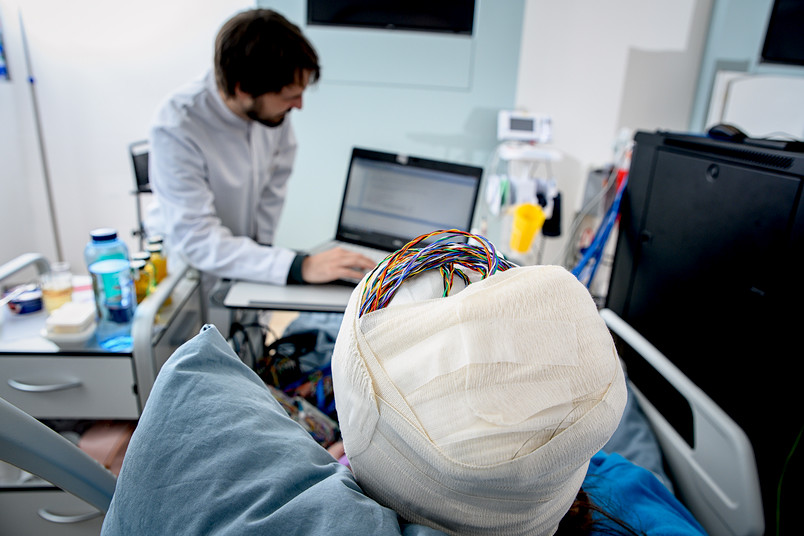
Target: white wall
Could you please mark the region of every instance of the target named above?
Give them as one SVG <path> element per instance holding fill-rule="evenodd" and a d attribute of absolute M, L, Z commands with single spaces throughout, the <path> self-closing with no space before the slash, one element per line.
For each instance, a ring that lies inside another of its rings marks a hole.
<path fill-rule="evenodd" d="M 487 163 L 496 143 L 496 119 L 498 110 L 514 106 L 524 0 L 477 0 L 474 35 L 470 37 L 416 32 L 397 32 L 344 28 L 330 29 L 306 25 L 305 3 L 297 0 L 259 0 L 258 5 L 276 9 L 300 26 L 317 48 L 322 66 L 322 80 L 306 93 L 304 109 L 294 114 L 294 125 L 299 143 L 299 150 L 286 204 L 276 237 L 277 244 L 301 248 L 311 247 L 333 236 L 351 150 L 354 146 L 483 166 Z"/>
<path fill-rule="evenodd" d="M 500 108 L 520 107 L 554 116 L 555 144 L 566 156 L 556 169 L 567 207 L 571 210 L 589 169 L 608 162 L 619 128 L 687 129 L 712 0 L 614 0 L 604 3 L 587 0 L 524 0 L 514 1 L 480 0 L 478 44 L 472 51 L 472 87 L 462 90 L 361 83 L 325 82 L 310 91 L 304 110 L 295 120 L 301 143 L 299 162 L 277 242 L 307 247 L 334 226 L 334 208 L 345 170 L 348 147 L 360 145 L 483 164 L 494 145 L 496 113 Z M 165 94 L 207 67 L 216 28 L 233 12 L 252 3 L 244 0 L 217 0 L 213 2 L 145 0 L 123 4 L 92 0 L 26 0 L 22 5 L 37 85 L 65 257 L 83 269 L 81 254 L 89 229 L 112 225 L 128 238 L 135 223 L 131 165 L 126 150 L 128 143 L 145 137 L 152 112 Z M 32 249 L 55 259 L 43 195 L 42 176 L 17 19 L 18 1 L 0 0 L 0 9 L 12 82 L 0 85 L 0 191 L 5 207 L 0 213 L 0 259 L 5 260 Z M 301 0 L 264 0 L 259 5 L 276 6 L 300 22 Z M 561 240 L 551 243 L 544 260 L 560 249 Z M 565 210 L 565 232 L 573 211 Z"/>
<path fill-rule="evenodd" d="M 52 255 L 54 251 L 50 222 L 44 198 L 45 192 L 38 161 L 35 157 L 37 149 L 33 143 L 35 135 L 28 85 L 25 80 L 24 58 L 20 45 L 19 27 L 16 10 L 3 1 L 0 5 L 0 22 L 3 32 L 5 53 L 11 81 L 0 80 L 0 201 L 3 205 L 0 211 L 0 262 L 4 262 L 23 252 L 41 250 L 46 254 Z M 38 180 L 29 180 L 33 175 Z"/>
<path fill-rule="evenodd" d="M 32 0 L 0 0 L 0 12 L 11 82 L 0 82 L 0 193 L 4 205 L 0 213 L 0 263 L 28 251 L 36 251 L 55 261 L 56 254 L 44 192 L 43 170 L 36 133 L 31 91 L 20 32 L 20 12 L 26 33 L 54 195 L 56 199 L 56 215 L 64 256 L 77 272 L 85 272 L 82 253 L 91 228 L 114 226 L 131 247 L 137 246 L 130 234 L 136 223 L 132 169 L 126 146 L 145 137 L 150 119 L 159 101 L 173 88 L 202 72 L 210 64 L 214 36 L 222 21 L 236 11 L 254 4 L 245 0 L 218 0 L 200 3 L 192 0 L 142 0 L 135 2 Z"/>
<path fill-rule="evenodd" d="M 13 82 L 2 86 L 4 119 L 0 125 L 0 162 L 4 162 L 2 193 L 4 198 L 20 200 L 0 215 L 0 225 L 15 232 L 4 232 L 0 241 L 0 257 L 4 261 L 30 249 L 56 258 L 43 192 L 43 183 L 16 14 L 21 4 L 36 78 L 64 257 L 78 270 L 84 270 L 81 254 L 91 228 L 114 226 L 133 248 L 137 242 L 129 236 L 136 222 L 132 174 L 127 145 L 146 136 L 150 119 L 160 100 L 176 87 L 204 71 L 211 63 L 212 43 L 217 29 L 231 13 L 255 3 L 242 0 L 178 1 L 145 0 L 126 4 L 91 0 L 60 2 L 56 0 L 0 0 L 0 6 Z M 293 115 L 301 148 L 276 243 L 304 248 L 332 234 L 350 147 L 358 145 L 483 165 L 493 147 L 496 110 L 513 106 L 524 0 L 508 0 L 501 6 L 490 0 L 479 0 L 476 37 L 450 40 L 464 65 L 445 76 L 438 55 L 406 59 L 408 68 L 416 70 L 417 81 L 377 79 L 376 71 L 322 41 L 323 81 L 306 95 L 305 110 Z M 297 0 L 260 1 L 262 7 L 273 7 L 304 27 L 304 2 Z M 349 77 L 327 79 L 327 72 L 337 74 L 335 64 L 358 69 Z M 395 51 L 374 40 L 376 59 L 392 58 Z M 416 46 L 433 36 L 407 33 L 404 39 Z M 345 31 L 351 41 L 373 32 Z M 5 106 L 17 116 L 6 122 Z M 392 66 L 385 74 L 399 74 Z"/>
<path fill-rule="evenodd" d="M 616 138 L 621 128 L 653 130 L 657 129 L 686 130 L 692 109 L 699 67 L 709 23 L 711 0 L 680 0 L 669 2 L 658 0 L 614 0 L 606 2 L 583 0 L 527 0 L 525 15 L 516 103 L 522 109 L 553 116 L 554 146 L 563 152 L 565 158 L 554 168 L 567 208 L 577 208 L 588 171 L 611 161 Z M 549 240 L 543 262 L 557 262 L 564 240 Z M 563 229 L 568 232 L 573 211 L 564 209 Z"/>

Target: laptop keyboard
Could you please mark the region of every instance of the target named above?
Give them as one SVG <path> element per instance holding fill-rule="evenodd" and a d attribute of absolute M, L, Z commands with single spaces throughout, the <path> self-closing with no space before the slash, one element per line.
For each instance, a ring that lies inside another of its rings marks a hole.
<path fill-rule="evenodd" d="M 384 259 L 390 253 L 384 251 L 348 243 L 342 243 L 342 242 L 337 245 L 344 249 L 361 254 L 373 260 L 378 263 Z"/>

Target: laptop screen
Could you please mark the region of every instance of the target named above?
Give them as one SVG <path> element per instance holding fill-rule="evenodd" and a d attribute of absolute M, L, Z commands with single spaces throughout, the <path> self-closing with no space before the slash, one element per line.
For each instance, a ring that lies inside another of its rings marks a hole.
<path fill-rule="evenodd" d="M 355 148 L 352 155 L 336 239 L 389 250 L 397 249 L 417 236 L 441 229 L 456 229 L 469 231 L 474 213 L 483 168 Z"/>

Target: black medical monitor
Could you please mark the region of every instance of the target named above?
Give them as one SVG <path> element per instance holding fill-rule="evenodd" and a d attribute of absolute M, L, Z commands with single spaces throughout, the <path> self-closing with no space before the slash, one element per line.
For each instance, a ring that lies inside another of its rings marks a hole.
<path fill-rule="evenodd" d="M 628 182 L 622 201 L 620 228 L 606 304 L 648 339 L 737 422 L 752 442 L 759 472 L 767 527 L 772 528 L 778 480 L 801 427 L 801 377 L 796 371 L 804 351 L 800 334 L 804 323 L 804 287 L 800 276 L 804 261 L 804 152 L 752 146 L 770 141 L 749 139 L 744 142 L 719 141 L 702 136 L 664 132 L 637 132 Z M 681 431 L 691 431 L 690 411 L 651 371 L 639 367 L 640 361 L 622 353 L 630 377 L 639 388 L 646 390 L 663 414 Z M 783 495 L 784 507 L 796 510 L 800 473 L 794 488 Z"/>

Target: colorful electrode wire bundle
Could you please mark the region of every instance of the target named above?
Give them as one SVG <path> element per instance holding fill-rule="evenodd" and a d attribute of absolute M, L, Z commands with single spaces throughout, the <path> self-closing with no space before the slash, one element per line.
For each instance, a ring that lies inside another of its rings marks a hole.
<path fill-rule="evenodd" d="M 471 281 L 460 267 L 479 273 L 483 278 L 516 266 L 498 255 L 493 245 L 485 237 L 454 229 L 436 231 L 419 236 L 388 257 L 375 268 L 363 286 L 359 317 L 366 313 L 379 310 L 387 306 L 402 283 L 409 278 L 428 270 L 438 269 L 442 274 L 444 285 L 443 297 L 449 296 L 456 274 L 467 286 Z M 459 236 L 464 236 L 479 243 L 479 245 L 450 241 Z M 413 246 L 437 235 L 445 235 L 419 249 Z"/>

